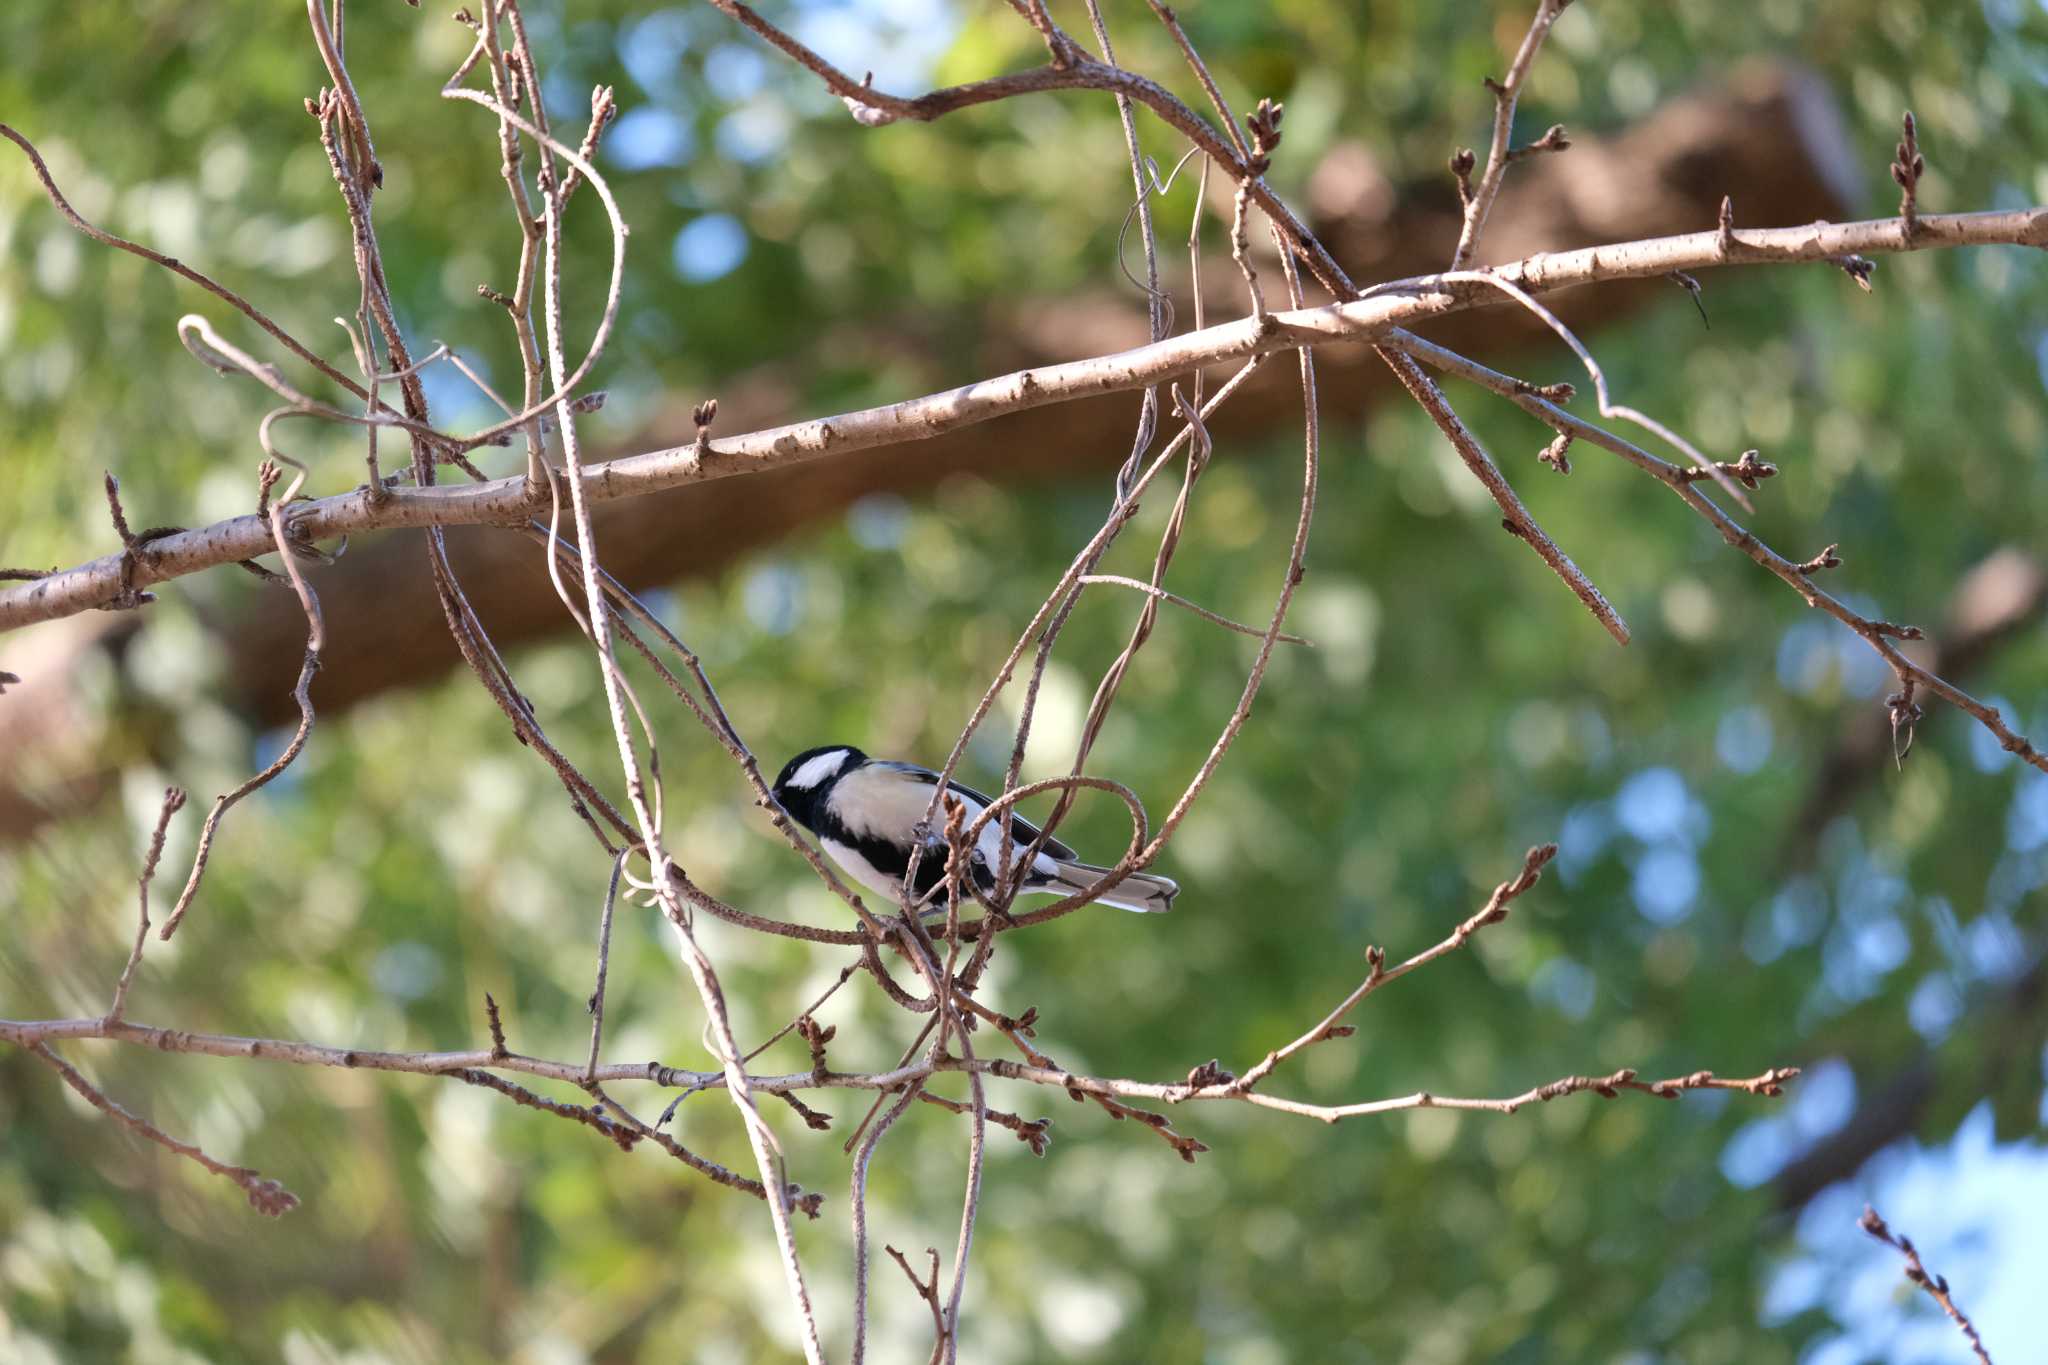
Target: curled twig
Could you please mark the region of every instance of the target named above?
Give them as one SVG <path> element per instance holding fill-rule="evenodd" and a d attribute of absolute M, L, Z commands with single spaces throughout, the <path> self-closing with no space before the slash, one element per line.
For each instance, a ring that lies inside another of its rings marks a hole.
<path fill-rule="evenodd" d="M 315 718 L 309 692 L 311 680 L 319 667 L 325 638 L 324 625 L 319 602 L 290 547 L 285 510 L 306 475 L 301 467 L 283 497 L 267 503 L 267 517 L 275 544 L 308 622 L 308 639 L 293 695 L 300 711 L 300 722 L 291 741 L 270 764 L 230 792 L 219 796 L 202 826 L 192 868 L 186 884 L 159 934 L 166 941 L 173 935 L 198 892 L 216 832 L 224 815 L 232 806 L 282 773 L 305 747 Z M 266 461 L 259 472 L 260 497 L 268 498 L 281 473 L 274 462 Z"/>

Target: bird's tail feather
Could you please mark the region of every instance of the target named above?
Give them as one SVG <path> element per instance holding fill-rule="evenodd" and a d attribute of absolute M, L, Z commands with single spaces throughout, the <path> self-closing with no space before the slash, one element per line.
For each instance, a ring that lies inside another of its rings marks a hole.
<path fill-rule="evenodd" d="M 1162 913 L 1171 909 L 1173 901 L 1179 890 L 1177 883 L 1166 877 L 1134 871 L 1097 899 L 1097 903 L 1140 913 Z M 1109 872 L 1109 868 L 1074 862 L 1058 863 L 1056 873 L 1045 881 L 1045 890 L 1058 890 L 1066 894 L 1086 890 Z"/>

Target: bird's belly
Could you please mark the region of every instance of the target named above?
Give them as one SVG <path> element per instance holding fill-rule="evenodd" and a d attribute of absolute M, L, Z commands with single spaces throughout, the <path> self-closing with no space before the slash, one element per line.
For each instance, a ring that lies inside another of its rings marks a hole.
<path fill-rule="evenodd" d="M 883 896 L 892 905 L 898 901 L 907 867 L 900 850 L 886 845 L 886 857 L 881 849 L 867 850 L 856 844 L 829 837 L 820 837 L 820 843 L 826 853 L 849 875 L 863 886 Z M 928 849 L 918 866 L 914 891 L 918 899 L 927 896 L 944 878 L 946 859 L 943 849 Z M 985 893 L 994 889 L 993 871 L 983 858 L 976 858 L 973 865 L 974 880 Z M 1041 854 L 1034 865 L 1048 875 L 1057 869 L 1052 860 Z M 1020 845 L 1015 851 L 1020 858 L 1024 850 Z"/>
<path fill-rule="evenodd" d="M 887 872 L 880 868 L 859 848 L 828 837 L 820 840 L 823 849 L 841 868 L 863 886 L 884 896 L 893 902 L 902 884 L 901 872 Z"/>

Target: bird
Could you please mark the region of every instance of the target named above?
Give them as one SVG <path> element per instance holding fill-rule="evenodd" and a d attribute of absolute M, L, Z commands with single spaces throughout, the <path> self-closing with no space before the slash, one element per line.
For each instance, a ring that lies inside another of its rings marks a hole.
<path fill-rule="evenodd" d="M 816 835 L 827 854 L 857 882 L 893 900 L 899 895 L 911 858 L 921 842 L 927 844 L 912 891 L 920 899 L 943 881 L 947 859 L 944 844 L 924 831 L 940 775 L 916 764 L 872 758 L 848 744 L 809 748 L 787 761 L 771 790 L 780 807 Z M 1111 869 L 1081 862 L 1073 849 L 1056 838 L 1047 838 L 1020 887 L 1020 892 L 1066 896 L 1088 889 Z M 1103 904 L 1144 914 L 1168 911 L 1180 888 L 1171 878 L 1134 871 L 1096 899 Z M 972 876 L 985 894 L 993 891 L 1001 860 L 1000 816 L 984 825 L 972 858 Z M 1013 869 L 1042 833 L 1032 821 L 1012 815 Z M 951 780 L 946 789 L 959 800 L 969 823 L 992 803 L 988 795 Z"/>

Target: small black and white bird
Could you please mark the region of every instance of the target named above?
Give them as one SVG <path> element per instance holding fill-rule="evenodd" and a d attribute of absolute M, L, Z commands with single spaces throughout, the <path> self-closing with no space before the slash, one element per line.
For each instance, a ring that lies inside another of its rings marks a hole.
<path fill-rule="evenodd" d="M 826 853 L 858 882 L 894 901 L 899 894 L 939 779 L 938 773 L 909 763 L 872 759 L 851 745 L 811 748 L 789 760 L 777 778 L 771 793 L 787 812 L 817 835 Z M 1110 869 L 1081 862 L 1073 849 L 1055 838 L 1046 840 L 1020 891 L 1064 896 L 1088 889 Z M 1168 878 L 1135 871 L 1099 898 L 1099 903 L 1133 911 L 1157 913 L 1169 910 L 1179 887 Z M 985 892 L 993 890 L 1001 861 L 1000 816 L 982 828 L 973 861 L 975 881 Z M 933 837 L 920 863 L 913 894 L 922 897 L 943 880 L 946 858 L 943 843 Z M 1041 830 L 1022 816 L 1012 816 L 1012 867 L 1017 866 Z M 990 804 L 990 797 L 956 782 L 947 787 L 962 804 L 969 823 Z"/>

